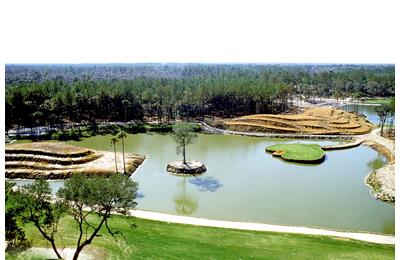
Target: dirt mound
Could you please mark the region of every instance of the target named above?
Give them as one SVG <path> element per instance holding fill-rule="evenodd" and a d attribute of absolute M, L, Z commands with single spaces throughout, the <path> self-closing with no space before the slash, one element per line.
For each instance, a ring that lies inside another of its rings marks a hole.
<path fill-rule="evenodd" d="M 52 179 L 63 179 L 71 177 L 72 174 L 81 173 L 88 175 L 98 175 L 107 176 L 116 173 L 115 162 L 115 156 L 114 152 L 96 151 L 62 143 L 44 142 L 35 142 L 24 144 L 14 144 L 6 145 L 5 150 L 5 176 L 8 178 L 24 178 L 33 179 L 37 178 Z M 125 162 L 127 174 L 131 175 L 137 168 L 145 160 L 145 156 L 141 155 L 125 153 Z M 122 153 L 117 153 L 117 159 L 118 172 L 123 172 L 123 164 Z"/>
<path fill-rule="evenodd" d="M 249 131 L 262 132 L 283 133 L 316 134 L 341 134 L 345 135 L 364 134 L 369 132 L 373 129 L 374 125 L 370 123 L 365 119 L 354 114 L 340 110 L 328 108 L 313 108 L 305 111 L 301 114 L 291 115 L 276 115 L 264 114 L 250 115 L 224 121 L 224 127 L 230 130 L 239 131 Z"/>

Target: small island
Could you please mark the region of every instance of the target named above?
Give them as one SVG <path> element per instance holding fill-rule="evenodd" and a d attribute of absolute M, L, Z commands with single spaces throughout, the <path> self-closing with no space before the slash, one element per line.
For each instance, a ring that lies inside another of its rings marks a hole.
<path fill-rule="evenodd" d="M 174 175 L 199 175 L 207 171 L 207 167 L 201 162 L 199 161 L 190 160 L 185 162 L 187 163 L 183 163 L 183 161 L 176 161 L 168 163 L 167 168 L 167 172 Z"/>
<path fill-rule="evenodd" d="M 267 147 L 265 150 L 270 153 L 274 156 L 280 157 L 284 160 L 291 162 L 303 163 L 310 164 L 315 164 L 322 163 L 325 158 L 325 154 L 320 145 L 314 144 L 277 144 Z"/>
<path fill-rule="evenodd" d="M 172 136 L 177 145 L 176 150 L 176 154 L 182 154 L 184 160 L 180 161 L 176 161 L 168 163 L 166 170 L 167 173 L 174 175 L 181 175 L 185 176 L 190 175 L 198 175 L 204 173 L 208 169 L 202 162 L 193 160 L 186 160 L 186 146 L 193 143 L 197 142 L 197 134 L 195 133 L 196 125 L 189 123 L 181 123 L 174 126 Z"/>

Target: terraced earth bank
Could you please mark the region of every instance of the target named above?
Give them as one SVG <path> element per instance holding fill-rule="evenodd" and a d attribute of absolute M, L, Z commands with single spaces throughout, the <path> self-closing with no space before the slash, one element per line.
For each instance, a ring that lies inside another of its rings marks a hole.
<path fill-rule="evenodd" d="M 260 114 L 244 116 L 241 117 L 223 121 L 223 127 L 227 129 L 235 131 L 256 132 L 292 133 L 301 134 L 320 134 L 343 135 L 356 135 L 369 133 L 374 127 L 374 125 L 364 118 L 351 113 L 340 110 L 328 108 L 311 108 L 300 114 L 286 115 Z"/>
<path fill-rule="evenodd" d="M 115 156 L 114 152 L 98 151 L 57 142 L 32 142 L 34 143 L 14 144 L 6 145 L 5 150 L 5 174 L 6 178 L 20 178 L 33 179 L 37 178 L 54 179 L 64 179 L 69 178 L 72 174 L 81 173 L 89 175 L 96 175 L 107 176 L 116 173 Z M 125 159 L 126 173 L 130 175 L 144 162 L 146 156 L 135 154 L 125 153 Z M 116 158 L 117 162 L 118 172 L 123 172 L 123 162 L 122 153 L 117 153 Z"/>

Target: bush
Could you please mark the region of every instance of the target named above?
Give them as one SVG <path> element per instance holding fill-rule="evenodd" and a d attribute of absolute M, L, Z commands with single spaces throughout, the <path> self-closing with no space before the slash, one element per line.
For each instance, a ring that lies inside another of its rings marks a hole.
<path fill-rule="evenodd" d="M 170 124 L 158 124 L 156 125 L 148 125 L 148 126 L 147 130 L 151 132 L 171 132 L 172 130 L 172 125 Z"/>
<path fill-rule="evenodd" d="M 51 135 L 51 139 L 56 140 L 64 141 L 69 140 L 74 140 L 79 141 L 81 137 L 81 135 L 79 131 L 72 129 L 70 129 L 66 131 L 56 132 Z"/>

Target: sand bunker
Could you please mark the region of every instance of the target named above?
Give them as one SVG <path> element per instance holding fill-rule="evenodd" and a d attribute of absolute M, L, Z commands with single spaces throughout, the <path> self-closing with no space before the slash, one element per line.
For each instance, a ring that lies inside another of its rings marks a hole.
<path fill-rule="evenodd" d="M 88 175 L 96 175 L 107 176 L 116 172 L 115 161 L 115 156 L 113 152 L 97 151 L 89 149 L 61 143 L 49 142 L 33 142 L 35 143 L 14 144 L 6 145 L 5 150 L 5 176 L 8 178 L 24 178 L 33 179 L 37 178 L 54 179 L 62 179 L 69 178 L 72 174 L 81 173 Z M 145 160 L 145 156 L 136 154 L 125 153 L 125 162 L 127 174 L 131 175 L 136 169 Z M 117 153 L 117 158 L 118 172 L 123 172 L 123 166 L 122 153 Z"/>
<path fill-rule="evenodd" d="M 354 114 L 339 110 L 328 108 L 313 108 L 307 110 L 301 114 L 291 115 L 282 115 L 262 114 L 250 115 L 224 121 L 225 128 L 236 131 L 286 133 L 311 134 L 354 135 L 369 133 L 375 126 L 365 119 Z"/>

